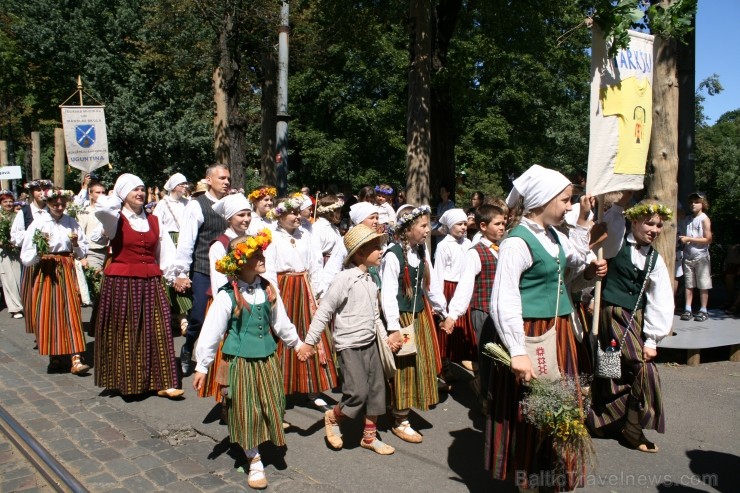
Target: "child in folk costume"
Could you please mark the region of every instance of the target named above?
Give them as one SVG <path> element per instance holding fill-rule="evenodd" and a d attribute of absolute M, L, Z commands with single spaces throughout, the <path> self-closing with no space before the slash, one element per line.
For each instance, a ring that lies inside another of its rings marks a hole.
<path fill-rule="evenodd" d="M 384 255 L 381 270 L 381 301 L 392 347 L 400 349 L 405 341 L 407 348 L 400 351 L 407 354 L 395 357 L 397 371 L 393 383 L 392 404 L 395 421 L 391 431 L 403 440 L 412 443 L 420 443 L 423 437 L 411 427 L 408 418 L 410 407 L 425 410 L 438 403 L 439 397 L 436 378 L 442 368 L 431 306 L 437 312 L 446 317 L 445 301 L 442 289 L 433 273 L 431 261 L 425 242 L 430 232 L 430 206 L 405 205 L 398 209 L 396 229 L 396 241 L 389 246 Z M 410 341 L 415 341 L 415 353 L 409 354 Z M 406 333 L 410 326 L 412 333 Z"/>
<path fill-rule="evenodd" d="M 301 201 L 301 204 L 299 208 L 300 222 L 302 224 L 299 226 L 311 235 L 313 231 L 313 206 L 314 206 L 312 198 L 302 193 L 298 192 L 292 195 Z"/>
<path fill-rule="evenodd" d="M 96 216 L 101 223 L 102 234 L 109 238 L 112 251 L 110 264 L 105 268 L 100 297 L 100 305 L 95 327 L 95 385 L 116 390 L 125 395 L 156 391 L 160 397 L 177 398 L 182 396 L 172 337 L 170 305 L 166 295 L 163 275 L 169 283 L 175 280 L 174 262 L 176 249 L 168 233 L 161 228 L 158 219 L 144 212 L 145 187 L 140 178 L 131 174 L 122 174 L 115 183 L 113 196 L 100 197 L 96 205 Z"/>
<path fill-rule="evenodd" d="M 378 344 L 387 344 L 387 340 L 379 341 L 376 336 L 386 333 L 381 321 L 377 299 L 377 287 L 367 269 L 380 266 L 382 248 L 388 236 L 363 225 L 358 225 L 351 229 L 343 239 L 348 252 L 345 262 L 346 269 L 338 274 L 324 297 L 311 323 L 304 345 L 297 353 L 304 358 L 310 356 L 314 345 L 320 341 L 327 324 L 334 319 L 333 338 L 343 377 L 341 402 L 325 412 L 325 427 L 327 439 L 332 448 L 339 449 L 344 445 L 339 424 L 347 417 L 353 419 L 365 411 L 363 438 L 360 445 L 381 455 L 390 455 L 396 450 L 378 439 L 376 424 L 378 415 L 385 413 L 386 408 L 384 371 L 380 358 Z"/>
<path fill-rule="evenodd" d="M 211 281 L 210 296 L 212 300 L 220 288 L 228 283 L 228 279 L 226 275 L 218 271 L 216 267 L 218 261 L 228 254 L 230 240 L 246 235 L 251 221 L 251 205 L 244 195 L 240 193 L 224 196 L 212 206 L 213 210 L 227 221 L 229 227 L 218 237 L 212 243 L 209 250 L 210 280 Z M 214 396 L 217 402 L 222 402 L 222 395 L 227 391 L 228 383 L 228 365 L 221 365 L 222 361 L 220 347 L 214 359 L 214 363 L 199 396 L 203 397 Z"/>
<path fill-rule="evenodd" d="M 23 318 L 23 306 L 20 293 L 21 277 L 21 265 L 18 248 L 13 244 L 10 234 L 10 230 L 16 215 L 14 207 L 14 197 L 12 191 L 2 190 L 0 194 L 0 222 L 3 227 L 3 235 L 0 239 L 0 275 L 5 303 L 12 318 L 18 319 Z"/>
<path fill-rule="evenodd" d="M 466 238 L 467 224 L 467 214 L 461 209 L 452 209 L 447 211 L 440 217 L 439 222 L 447 229 L 447 234 L 438 244 L 435 252 L 434 263 L 434 271 L 436 275 L 438 284 L 442 285 L 445 298 L 448 303 L 452 298 L 456 290 L 463 269 L 466 251 L 470 249 L 472 243 Z M 475 334 L 468 310 L 456 317 L 454 327 L 459 330 L 453 331 L 438 330 L 438 338 L 443 367 L 441 376 L 448 391 L 451 388 L 449 384 L 453 379 L 449 362 L 461 363 L 465 361 L 469 362 L 477 359 L 477 346 Z"/>
<path fill-rule="evenodd" d="M 249 234 L 253 235 L 265 228 L 274 229 L 276 225 L 269 215 L 273 207 L 277 191 L 274 187 L 262 186 L 252 191 L 247 198 L 251 203 L 253 212 L 249 230 Z"/>
<path fill-rule="evenodd" d="M 526 387 L 522 384 L 537 376 L 526 350 L 525 336 L 536 337 L 551 333 L 557 350 L 543 357 L 548 373 L 556 373 L 575 376 L 578 370 L 577 347 L 570 320 L 572 308 L 565 291 L 563 276 L 566 267 L 580 268 L 587 262 L 588 250 L 555 230 L 571 207 L 570 202 L 572 185 L 568 179 L 556 171 L 534 165 L 514 181 L 514 187 L 507 200 L 510 207 L 517 205 L 524 213 L 520 223 L 512 229 L 500 247 L 491 302 L 492 315 L 497 331 L 496 338 L 502 342 L 511 356 L 511 369 L 493 365 L 489 387 L 489 417 L 487 425 L 485 465 L 498 480 L 517 480 L 519 488 L 531 488 L 529 477 L 545 474 L 557 475 L 564 467 L 566 482 L 556 485 L 570 491 L 582 484 L 584 471 L 576 469 L 575 458 L 567 457 L 564 464 L 558 464 L 551 440 L 525 421 L 519 405 Z M 606 274 L 606 261 L 591 263 L 586 270 L 585 278 Z M 573 234 L 588 235 L 588 230 L 581 225 Z"/>
<path fill-rule="evenodd" d="M 380 184 L 374 188 L 375 194 L 375 201 L 378 208 L 379 217 L 378 222 L 383 229 L 384 232 L 391 228 L 396 224 L 397 216 L 394 210 L 391 202 L 392 202 L 394 190 L 389 184 Z"/>
<path fill-rule="evenodd" d="M 314 291 L 318 285 L 322 262 L 319 252 L 312 248 L 310 236 L 301 226 L 299 211 L 303 200 L 296 196 L 281 200 L 271 212 L 277 223 L 273 236 L 272 245 L 265 251 L 268 274 L 277 273 L 276 283 L 283 298 L 289 301 L 286 306 L 286 310 L 300 337 L 304 338 L 316 309 Z M 317 395 L 337 386 L 337 374 L 333 356 L 330 335 L 327 328 L 322 337 L 322 341 L 317 344 L 317 353 L 305 363 L 300 362 L 295 354 L 287 352 L 280 344 L 278 350 L 283 368 L 286 395 L 297 393 L 309 394 L 309 398 L 319 409 L 326 410 L 328 404 Z"/>
<path fill-rule="evenodd" d="M 601 348 L 608 348 L 614 340 L 621 351 L 621 377 L 617 379 L 596 378 L 592 386 L 593 402 L 588 423 L 593 430 L 623 420 L 622 435 L 630 446 L 643 452 L 657 452 L 658 448 L 644 436 L 642 429 L 653 429 L 663 434 L 665 426 L 660 379 L 655 362 L 658 342 L 671 332 L 674 308 L 672 287 L 665 262 L 652 245 L 662 229 L 664 221 L 672 219 L 672 211 L 663 205 L 647 199 L 622 213 L 623 208 L 616 204 L 604 214 L 609 234 L 604 246 L 604 254 L 609 258 L 609 270 L 602 284 L 602 303 L 599 336 Z M 625 236 L 625 216 L 631 223 L 631 232 Z"/>
<path fill-rule="evenodd" d="M 484 204 L 476 209 L 475 216 L 476 229 L 482 236 L 480 241 L 474 246 L 466 251 L 463 259 L 460 280 L 448 305 L 448 317 L 440 326 L 445 333 L 454 333 L 457 321 L 468 313 L 475 332 L 477 344 L 475 355 L 480 367 L 479 394 L 485 415 L 487 405 L 486 398 L 491 363 L 489 358 L 482 356 L 482 349 L 485 344 L 494 340 L 495 328 L 490 313 L 491 309 L 490 304 L 496 272 L 499 243 L 505 233 L 506 221 L 506 213 L 499 207 L 488 204 Z"/>
<path fill-rule="evenodd" d="M 335 246 L 343 240 L 337 226 L 341 220 L 341 210 L 345 202 L 332 194 L 321 196 L 317 209 L 318 219 L 314 222 L 312 232 L 312 239 L 315 249 L 321 252 L 323 260 L 322 266 L 325 266 L 330 257 Z"/>
<path fill-rule="evenodd" d="M 36 336 L 39 354 L 50 356 L 49 372 L 61 371 L 61 355 L 71 354 L 71 373 L 79 375 L 86 374 L 90 367 L 82 362 L 81 354 L 85 349 L 85 338 L 82 330 L 81 309 L 81 300 L 77 293 L 77 278 L 74 259 L 84 258 L 87 248 L 87 241 L 78 223 L 64 212 L 67 202 L 75 195 L 70 190 L 48 189 L 43 192 L 48 208 L 48 214 L 43 214 L 32 222 L 26 231 L 21 249 L 20 258 L 24 265 L 29 268 L 27 272 L 29 287 L 26 309 L 26 323 L 31 326 Z"/>
<path fill-rule="evenodd" d="M 285 399 L 282 373 L 274 335 L 281 340 L 284 348 L 300 349 L 301 341 L 274 286 L 263 277 L 265 270 L 264 250 L 271 242 L 271 232 L 267 228 L 257 235 L 232 240 L 230 253 L 216 264 L 219 272 L 230 277 L 230 282 L 220 288 L 206 316 L 195 355 L 197 363 L 193 380 L 194 389 L 200 392 L 205 382 L 206 374 L 221 341 L 225 337 L 223 352 L 229 363 L 228 428 L 231 442 L 239 444 L 244 450 L 249 461 L 248 486 L 257 489 L 268 487 L 258 447 L 268 440 L 279 446 L 285 446 L 282 418 L 285 410 Z"/>
<path fill-rule="evenodd" d="M 185 208 L 189 201 L 183 197 L 187 187 L 188 179 L 182 173 L 174 173 L 163 186 L 167 193 L 157 204 L 151 213 L 158 218 L 163 229 L 168 232 L 174 244 L 177 245 L 180 229 L 183 219 Z M 192 300 L 190 294 L 178 293 L 173 287 L 169 287 L 168 294 L 171 301 L 171 309 L 173 318 L 180 318 L 174 321 L 183 335 L 186 333 L 188 324 L 187 316 L 192 306 Z"/>

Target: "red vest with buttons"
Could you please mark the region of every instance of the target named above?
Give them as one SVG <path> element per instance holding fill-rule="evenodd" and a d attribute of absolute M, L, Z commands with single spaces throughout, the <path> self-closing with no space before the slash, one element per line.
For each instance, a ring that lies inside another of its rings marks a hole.
<path fill-rule="evenodd" d="M 473 296 L 471 300 L 470 307 L 490 314 L 490 301 L 494 283 L 497 260 L 490 248 L 479 242 L 473 247 L 477 252 L 480 258 L 481 264 L 481 272 L 476 276 L 475 280 Z"/>
<path fill-rule="evenodd" d="M 127 219 L 122 214 L 119 219 L 116 235 L 111 242 L 112 253 L 111 262 L 104 270 L 105 276 L 115 276 L 145 278 L 156 277 L 163 275 L 155 256 L 159 240 L 159 224 L 156 216 L 147 215 L 147 220 L 149 224 L 149 232 L 139 232 L 134 230 Z"/>

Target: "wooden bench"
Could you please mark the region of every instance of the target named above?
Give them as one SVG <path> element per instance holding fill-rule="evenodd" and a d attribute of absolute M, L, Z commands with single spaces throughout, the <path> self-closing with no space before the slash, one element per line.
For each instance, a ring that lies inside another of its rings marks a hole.
<path fill-rule="evenodd" d="M 703 322 L 689 321 L 681 321 L 679 317 L 675 316 L 673 331 L 676 335 L 666 337 L 657 345 L 661 348 L 687 350 L 687 366 L 698 366 L 700 362 L 700 353 L 701 349 L 730 346 L 730 361 L 740 362 L 740 319 L 736 318 L 721 311 L 711 310 L 709 319 Z"/>

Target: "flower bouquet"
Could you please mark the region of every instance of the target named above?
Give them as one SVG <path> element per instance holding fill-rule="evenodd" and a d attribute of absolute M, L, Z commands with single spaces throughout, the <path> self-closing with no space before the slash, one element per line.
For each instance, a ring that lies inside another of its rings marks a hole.
<path fill-rule="evenodd" d="M 83 270 L 86 282 L 90 291 L 91 299 L 97 299 L 100 293 L 101 285 L 102 285 L 103 271 L 99 269 L 89 266 L 85 266 Z"/>
<path fill-rule="evenodd" d="M 33 245 L 36 247 L 37 253 L 40 257 L 49 253 L 49 245 L 47 235 L 40 230 L 36 230 L 33 235 L 32 240 Z"/>
<path fill-rule="evenodd" d="M 595 460 L 595 451 L 592 440 L 584 422 L 590 406 L 589 379 L 586 375 L 576 376 L 564 375 L 559 381 L 532 379 L 529 383 L 529 389 L 520 403 L 522 414 L 526 422 L 534 426 L 544 435 L 551 439 L 561 467 L 565 466 L 569 460 L 575 460 L 575 464 L 567 467 L 573 471 L 564 471 L 569 474 L 578 473 L 594 466 Z M 484 353 L 496 362 L 511 367 L 511 357 L 501 345 L 490 342 L 484 345 Z"/>
<path fill-rule="evenodd" d="M 0 247 L 7 251 L 16 249 L 12 243 L 10 237 L 10 232 L 12 224 L 12 221 L 9 215 L 2 214 L 0 217 Z"/>

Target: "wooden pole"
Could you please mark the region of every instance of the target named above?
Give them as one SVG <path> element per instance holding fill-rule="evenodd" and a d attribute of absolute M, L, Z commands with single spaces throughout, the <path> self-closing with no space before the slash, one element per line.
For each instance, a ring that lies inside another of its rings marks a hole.
<path fill-rule="evenodd" d="M 594 307 L 592 324 L 592 328 L 591 330 L 594 336 L 598 336 L 601 298 L 602 283 L 602 279 L 597 279 L 594 292 Z M 604 196 L 600 194 L 597 198 L 598 208 L 598 213 L 597 224 L 602 223 L 604 214 L 603 208 L 604 204 Z M 599 246 L 596 253 L 598 260 L 603 260 L 603 241 Z"/>
<path fill-rule="evenodd" d="M 0 143 L 0 167 L 4 167 L 8 165 L 8 152 L 7 141 L 3 140 Z M 8 180 L 2 180 L 0 183 L 0 187 L 4 190 L 9 190 L 9 184 Z"/>
<path fill-rule="evenodd" d="M 54 185 L 63 189 L 65 188 L 65 175 L 66 153 L 63 128 L 54 128 Z"/>
<path fill-rule="evenodd" d="M 42 178 L 40 152 L 41 152 L 40 139 L 40 132 L 36 131 L 31 133 L 32 147 L 31 159 L 32 171 L 32 179 L 34 180 Z"/>

